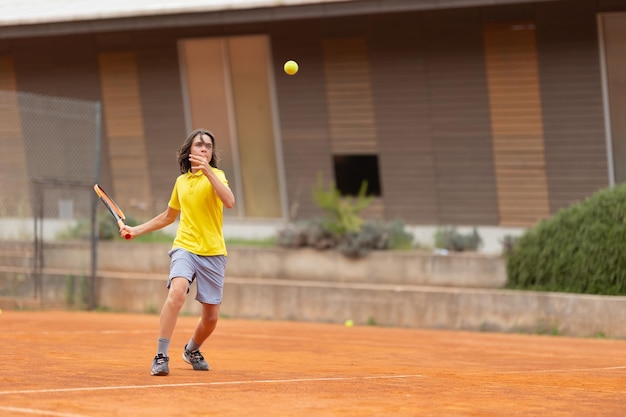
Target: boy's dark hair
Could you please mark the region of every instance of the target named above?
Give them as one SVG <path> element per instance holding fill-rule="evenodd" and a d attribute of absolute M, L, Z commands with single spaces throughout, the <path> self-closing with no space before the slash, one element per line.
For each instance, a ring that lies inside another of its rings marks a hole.
<path fill-rule="evenodd" d="M 196 129 L 189 134 L 177 152 L 177 159 L 180 167 L 180 171 L 183 175 L 191 170 L 191 164 L 189 160 L 190 151 L 194 138 L 199 135 L 206 135 L 210 138 L 213 148 L 211 160 L 209 161 L 209 165 L 217 169 L 218 158 L 216 154 L 215 136 L 209 131 L 205 129 Z"/>

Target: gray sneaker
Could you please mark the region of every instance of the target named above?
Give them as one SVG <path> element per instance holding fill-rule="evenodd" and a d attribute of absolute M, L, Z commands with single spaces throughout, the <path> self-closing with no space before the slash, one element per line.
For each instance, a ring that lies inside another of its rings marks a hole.
<path fill-rule="evenodd" d="M 193 369 L 196 370 L 209 371 L 209 364 L 208 364 L 199 350 L 191 351 L 187 350 L 187 345 L 185 345 L 184 351 L 182 357 L 185 362 L 192 365 Z"/>
<path fill-rule="evenodd" d="M 152 365 L 151 371 L 151 375 L 156 376 L 165 376 L 169 374 L 169 368 L 168 363 L 170 358 L 162 353 L 158 353 L 153 360 Z"/>

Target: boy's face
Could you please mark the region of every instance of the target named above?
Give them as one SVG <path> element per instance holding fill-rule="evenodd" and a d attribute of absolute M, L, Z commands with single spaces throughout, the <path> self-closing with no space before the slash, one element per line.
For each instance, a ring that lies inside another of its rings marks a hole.
<path fill-rule="evenodd" d="M 213 145 L 211 139 L 208 135 L 204 134 L 200 135 L 199 133 L 194 139 L 190 150 L 190 154 L 204 157 L 208 161 L 212 159 Z"/>

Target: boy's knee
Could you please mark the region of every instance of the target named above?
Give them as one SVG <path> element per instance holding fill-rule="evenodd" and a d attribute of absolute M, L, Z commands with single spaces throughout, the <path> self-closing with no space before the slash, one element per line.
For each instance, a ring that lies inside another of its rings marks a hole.
<path fill-rule="evenodd" d="M 173 304 L 182 306 L 185 300 L 187 294 L 188 288 L 188 281 L 185 279 L 173 279 L 168 294 L 168 301 Z"/>

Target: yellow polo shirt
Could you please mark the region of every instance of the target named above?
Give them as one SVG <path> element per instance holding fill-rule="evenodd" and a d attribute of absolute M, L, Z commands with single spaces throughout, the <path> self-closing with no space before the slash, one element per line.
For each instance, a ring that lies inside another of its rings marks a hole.
<path fill-rule="evenodd" d="M 207 177 L 200 170 L 194 174 L 190 172 L 181 175 L 177 178 L 168 205 L 172 208 L 180 211 L 180 218 L 176 236 L 172 248 L 181 248 L 201 256 L 227 255 L 226 247 L 222 231 L 223 213 L 223 204 Z M 212 168 L 222 183 L 229 185 L 224 172 L 216 168 Z"/>

